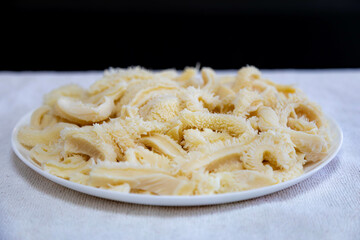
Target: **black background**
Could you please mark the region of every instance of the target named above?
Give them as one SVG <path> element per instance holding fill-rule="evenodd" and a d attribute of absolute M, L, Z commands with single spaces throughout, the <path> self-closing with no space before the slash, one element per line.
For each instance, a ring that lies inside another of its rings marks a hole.
<path fill-rule="evenodd" d="M 140 65 L 150 69 L 175 68 L 180 69 L 198 63 L 218 69 L 239 68 L 247 63 L 262 68 L 348 68 L 360 67 L 360 1 L 349 0 L 337 1 L 314 0 L 290 1 L 239 1 L 229 0 L 215 1 L 211 0 L 153 1 L 138 0 L 128 1 L 103 1 L 39 0 L 33 1 L 17 0 L 1 8 L 1 20 L 2 24 L 1 43 L 0 70 L 102 70 L 110 66 L 121 67 Z"/>

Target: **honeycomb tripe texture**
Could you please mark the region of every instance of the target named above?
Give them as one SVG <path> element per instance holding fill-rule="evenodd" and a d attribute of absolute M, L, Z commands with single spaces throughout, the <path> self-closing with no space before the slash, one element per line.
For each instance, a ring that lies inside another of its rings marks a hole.
<path fill-rule="evenodd" d="M 181 73 L 171 70 L 152 72 L 139 67 L 124 69 L 110 69 L 105 72 L 103 77 L 86 89 L 73 85 L 64 86 L 45 95 L 43 105 L 34 112 L 29 125 L 21 128 L 18 134 L 18 141 L 28 149 L 33 162 L 47 172 L 70 181 L 99 188 L 122 192 L 161 195 L 192 195 L 215 194 L 247 190 L 272 185 L 292 179 L 301 175 L 307 162 L 317 162 L 327 155 L 331 143 L 327 121 L 319 107 L 310 101 L 299 89 L 286 85 L 280 85 L 263 78 L 259 70 L 254 67 L 242 67 L 236 74 L 231 76 L 217 75 L 211 68 L 187 68 Z"/>

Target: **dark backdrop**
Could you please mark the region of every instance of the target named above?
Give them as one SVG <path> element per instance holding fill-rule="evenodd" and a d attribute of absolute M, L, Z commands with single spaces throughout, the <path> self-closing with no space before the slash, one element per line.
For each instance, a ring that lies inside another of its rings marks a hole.
<path fill-rule="evenodd" d="M 220 0 L 180 0 L 176 1 L 166 0 L 149 1 L 143 0 L 122 1 L 48 0 L 17 0 L 2 8 L 1 13 L 2 22 L 0 70 L 100 70 L 110 67 L 126 67 L 132 65 L 140 65 L 154 69 L 175 67 L 181 69 L 186 66 L 198 63 L 218 69 L 237 68 L 247 64 L 255 65 L 261 68 L 345 68 L 360 67 L 360 2 L 353 0 L 330 1 L 320 0 L 281 1 L 277 0 L 251 1 Z"/>

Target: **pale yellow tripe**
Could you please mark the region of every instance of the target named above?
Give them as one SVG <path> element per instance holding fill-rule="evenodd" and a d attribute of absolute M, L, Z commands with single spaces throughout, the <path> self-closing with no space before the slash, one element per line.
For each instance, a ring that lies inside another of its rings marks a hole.
<path fill-rule="evenodd" d="M 331 143 L 327 121 L 319 107 L 313 103 L 298 89 L 292 86 L 277 84 L 263 78 L 260 71 L 253 66 L 242 67 L 234 76 L 217 75 L 211 68 L 187 68 L 181 73 L 171 70 L 153 72 L 140 67 L 106 70 L 103 77 L 86 90 L 76 85 L 68 85 L 52 91 L 44 97 L 44 104 L 33 113 L 30 124 L 19 131 L 18 140 L 28 149 L 33 162 L 47 172 L 70 181 L 99 188 L 128 193 L 163 195 L 192 195 L 215 194 L 247 190 L 275 184 L 295 178 L 303 173 L 305 163 L 318 161 L 326 155 Z"/>

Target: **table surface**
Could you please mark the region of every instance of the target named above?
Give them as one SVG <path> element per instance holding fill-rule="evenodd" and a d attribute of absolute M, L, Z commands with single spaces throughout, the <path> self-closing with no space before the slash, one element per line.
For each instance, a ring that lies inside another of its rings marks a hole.
<path fill-rule="evenodd" d="M 220 205 L 196 207 L 159 207 L 138 205 L 112 201 L 86 195 L 58 185 L 37 174 L 18 159 L 11 149 L 10 139 L 12 130 L 18 120 L 26 113 L 41 105 L 43 95 L 56 87 L 69 83 L 75 83 L 86 87 L 102 76 L 102 72 L 0 72 L 0 127 L 1 135 L 0 140 L 1 160 L 0 175 L 0 239 L 69 239 L 73 237 L 79 239 L 229 239 L 359 239 L 360 231 L 360 150 L 359 146 L 360 132 L 360 69 L 349 69 L 345 70 L 271 70 L 263 71 L 265 77 L 279 83 L 294 84 L 305 92 L 310 99 L 320 104 L 325 113 L 337 120 L 344 133 L 343 146 L 336 158 L 323 169 L 308 179 L 292 187 L 270 195 L 251 200 Z"/>

